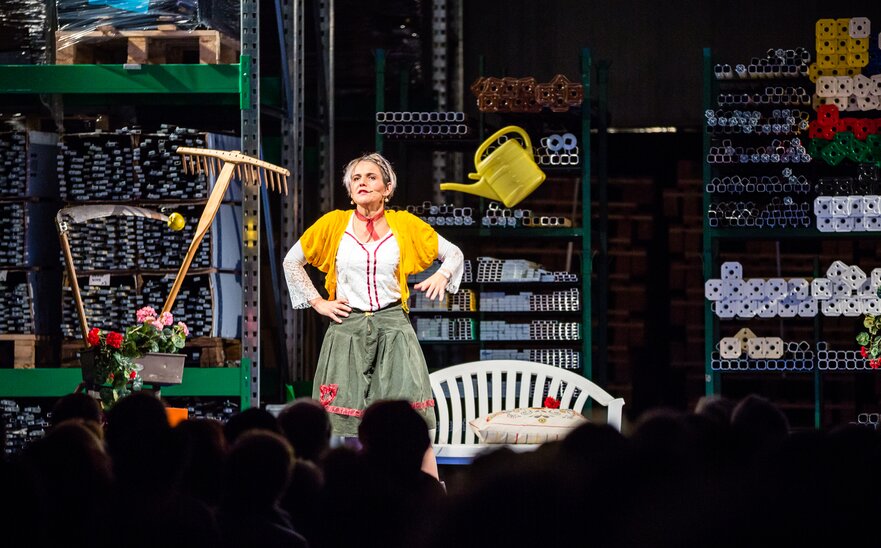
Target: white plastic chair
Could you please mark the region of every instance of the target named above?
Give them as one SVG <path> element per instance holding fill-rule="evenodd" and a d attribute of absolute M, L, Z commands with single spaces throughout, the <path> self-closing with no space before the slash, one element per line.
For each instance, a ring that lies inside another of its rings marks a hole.
<path fill-rule="evenodd" d="M 569 371 L 540 363 L 517 360 L 486 360 L 465 363 L 445 368 L 429 375 L 436 406 L 437 426 L 434 443 L 435 453 L 440 464 L 462 464 L 470 462 L 477 454 L 501 446 L 478 443 L 478 439 L 467 424 L 471 420 L 499 411 L 530 407 L 542 407 L 547 394 L 559 400 L 561 409 L 571 409 L 583 413 L 589 399 L 607 409 L 607 424 L 621 431 L 624 399 L 615 398 L 588 379 Z M 526 451 L 537 448 L 537 444 L 507 445 L 515 451 Z"/>

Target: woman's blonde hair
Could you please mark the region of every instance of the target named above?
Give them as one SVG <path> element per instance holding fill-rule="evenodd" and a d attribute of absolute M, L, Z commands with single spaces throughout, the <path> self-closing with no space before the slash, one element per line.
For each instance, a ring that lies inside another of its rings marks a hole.
<path fill-rule="evenodd" d="M 351 181 L 353 172 L 356 165 L 364 160 L 373 163 L 379 167 L 383 181 L 391 190 L 389 197 L 393 196 L 396 188 L 397 180 L 396 175 L 390 162 L 379 153 L 374 152 L 365 154 L 350 161 L 344 169 L 343 179 L 343 183 L 348 193 L 351 195 Z"/>

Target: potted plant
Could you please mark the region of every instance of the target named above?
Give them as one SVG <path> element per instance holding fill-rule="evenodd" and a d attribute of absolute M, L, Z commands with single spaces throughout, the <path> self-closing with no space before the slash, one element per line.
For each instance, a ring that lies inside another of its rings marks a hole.
<path fill-rule="evenodd" d="M 98 391 L 105 408 L 109 408 L 120 398 L 134 390 L 140 390 L 144 383 L 155 385 L 180 384 L 182 377 L 185 356 L 179 353 L 184 346 L 189 330 L 184 322 L 174 322 L 172 314 L 167 312 L 159 314 L 150 306 L 139 309 L 136 314 L 137 323 L 126 328 L 124 334 L 92 328 L 87 335 L 88 349 L 82 352 L 81 359 L 83 379 L 85 383 L 99 387 Z"/>

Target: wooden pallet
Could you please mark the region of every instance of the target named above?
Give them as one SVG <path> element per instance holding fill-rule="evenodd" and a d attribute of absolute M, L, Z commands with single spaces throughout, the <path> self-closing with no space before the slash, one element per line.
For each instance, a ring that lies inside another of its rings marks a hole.
<path fill-rule="evenodd" d="M 11 365 L 16 369 L 34 369 L 37 363 L 37 347 L 49 338 L 30 334 L 0 334 L 0 362 L 5 366 Z"/>
<path fill-rule="evenodd" d="M 241 345 L 239 340 L 235 339 L 226 339 L 214 337 L 197 337 L 187 341 L 186 349 L 198 354 L 199 362 L 200 367 L 220 367 L 225 366 L 226 362 L 240 360 L 241 358 Z"/>
<path fill-rule="evenodd" d="M 111 26 L 99 26 L 94 32 L 56 31 L 56 64 L 168 64 L 173 63 L 228 64 L 237 63 L 240 46 L 238 41 L 215 30 L 179 30 L 173 26 L 160 26 L 158 30 L 118 30 Z"/>

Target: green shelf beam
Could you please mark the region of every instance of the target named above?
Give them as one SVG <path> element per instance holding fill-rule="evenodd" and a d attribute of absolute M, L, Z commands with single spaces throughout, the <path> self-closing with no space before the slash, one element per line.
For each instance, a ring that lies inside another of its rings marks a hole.
<path fill-rule="evenodd" d="M 168 64 L 164 65 L 0 65 L 0 89 L 7 94 L 232 94 L 239 95 L 241 82 L 247 82 L 249 75 L 240 73 L 240 64 Z"/>
<path fill-rule="evenodd" d="M 250 401 L 250 386 L 249 373 L 250 367 L 243 358 L 242 368 L 184 368 L 183 384 L 161 388 L 162 396 L 227 396 L 240 399 L 242 409 L 248 408 Z M 81 370 L 77 368 L 39 368 L 35 369 L 0 369 L 0 397 L 58 397 L 74 392 L 82 380 Z"/>

